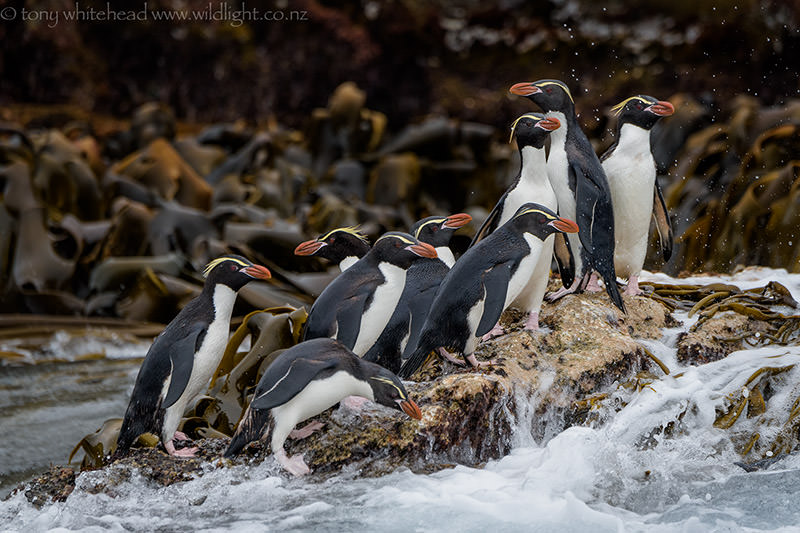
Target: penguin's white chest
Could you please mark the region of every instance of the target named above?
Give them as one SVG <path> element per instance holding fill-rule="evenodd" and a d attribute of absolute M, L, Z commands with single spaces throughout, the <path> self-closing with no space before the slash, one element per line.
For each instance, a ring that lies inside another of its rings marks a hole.
<path fill-rule="evenodd" d="M 355 264 L 359 259 L 357 256 L 348 256 L 341 260 L 339 264 L 340 271 L 343 272 Z"/>
<path fill-rule="evenodd" d="M 520 294 L 529 282 L 535 269 L 542 250 L 543 241 L 527 232 L 522 234 L 529 248 L 529 253 L 521 260 L 517 269 L 510 278 L 504 306 L 505 310 Z"/>
<path fill-rule="evenodd" d="M 455 258 L 451 249 L 447 246 L 436 247 L 437 256 L 448 268 L 452 268 L 455 263 Z"/>
<path fill-rule="evenodd" d="M 603 167 L 606 173 L 612 197 L 615 225 L 615 264 L 619 274 L 625 276 L 636 274 L 640 271 L 646 255 L 647 241 L 653 205 L 656 174 L 655 163 L 650 150 L 650 131 L 630 124 L 624 124 L 620 132 L 620 138 L 617 147 L 610 157 L 603 162 Z"/>
<path fill-rule="evenodd" d="M 558 207 L 558 201 L 554 190 L 548 178 L 547 165 L 545 158 L 544 149 L 536 149 L 530 146 L 522 148 L 522 163 L 520 179 L 513 189 L 511 189 L 506 197 L 498 226 L 510 220 L 519 208 L 526 203 L 535 202 L 556 211 Z"/>
<path fill-rule="evenodd" d="M 205 389 L 208 383 L 222 358 L 229 337 L 230 319 L 237 294 L 229 287 L 220 284 L 215 287 L 213 298 L 215 314 L 214 320 L 210 324 L 199 350 L 195 355 L 192 371 L 190 378 L 183 396 L 189 401 L 196 395 Z"/>
<path fill-rule="evenodd" d="M 547 117 L 557 118 L 563 126 L 550 134 L 551 147 L 547 160 L 547 174 L 552 187 L 558 200 L 559 215 L 574 220 L 576 207 L 574 192 L 569 187 L 569 165 L 566 151 L 567 123 L 565 115 L 559 112 L 548 112 Z"/>
<path fill-rule="evenodd" d="M 369 306 L 362 315 L 360 329 L 352 351 L 359 356 L 363 356 L 375 342 L 388 322 L 398 303 L 406 281 L 406 270 L 383 261 L 378 267 L 386 280 L 376 288 Z"/>

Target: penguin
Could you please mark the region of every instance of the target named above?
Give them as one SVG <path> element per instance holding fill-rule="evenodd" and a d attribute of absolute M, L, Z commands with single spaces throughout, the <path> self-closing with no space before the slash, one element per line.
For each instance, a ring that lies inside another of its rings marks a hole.
<path fill-rule="evenodd" d="M 363 356 L 374 343 L 385 327 L 396 307 L 404 287 L 408 268 L 419 258 L 436 258 L 436 251 L 430 244 L 422 243 L 409 234 L 398 232 L 389 232 L 378 238 L 368 253 L 330 283 L 315 301 L 309 313 L 304 332 L 304 340 L 322 337 L 329 337 L 337 339 L 359 356 Z"/>
<path fill-rule="evenodd" d="M 322 424 L 312 423 L 299 430 L 293 430 L 297 424 L 324 411 L 349 396 L 359 396 L 388 407 L 400 410 L 418 421 L 423 417 L 420 408 L 408 395 L 402 383 L 395 374 L 376 364 L 362 360 L 338 341 L 328 338 L 319 338 L 303 342 L 283 352 L 266 370 L 257 386 L 252 399 L 223 457 L 234 457 L 250 442 L 268 436 L 271 429 L 270 447 L 280 465 L 293 475 L 300 476 L 311 472 L 300 454 L 289 458 L 283 447 L 287 437 L 302 438 L 319 428 Z"/>
<path fill-rule="evenodd" d="M 547 237 L 554 232 L 576 233 L 579 227 L 573 221 L 559 217 L 551 210 L 536 203 L 524 203 L 510 220 L 465 252 L 444 279 L 434 300 L 414 351 L 397 374 L 402 378 L 408 378 L 424 363 L 429 352 L 435 349 L 446 358 L 447 348 L 455 349 L 473 366 L 482 366 L 492 362 L 478 362 L 473 353 L 481 337 L 496 324 L 501 314 L 519 295 L 530 281 Z"/>
<path fill-rule="evenodd" d="M 529 113 L 518 117 L 512 125 L 509 142 L 516 139 L 520 157 L 520 169 L 509 188 L 501 197 L 474 237 L 470 246 L 474 246 L 487 235 L 509 220 L 524 203 L 533 201 L 557 213 L 558 208 L 557 199 L 547 174 L 545 149 L 544 144 L 549 134 L 560 127 L 560 120 L 535 113 Z M 528 314 L 523 327 L 530 331 L 538 331 L 538 316 L 549 278 L 554 239 L 552 234 L 546 238 L 535 269 L 530 281 L 513 304 Z M 498 323 L 484 337 L 483 341 L 504 334 L 503 327 Z"/>
<path fill-rule="evenodd" d="M 116 457 L 124 455 L 141 434 L 148 432 L 159 435 L 167 452 L 174 456 L 193 456 L 197 449 L 174 449 L 173 438 L 186 439 L 177 429 L 186 407 L 196 396 L 204 390 L 222 358 L 229 335 L 231 315 L 237 292 L 249 282 L 258 279 L 265 280 L 271 277 L 269 270 L 238 255 L 225 255 L 210 262 L 204 270 L 205 283 L 201 293 L 186 305 L 155 340 L 148 351 L 138 373 L 117 442 Z"/>
<path fill-rule="evenodd" d="M 306 256 L 312 255 L 325 258 L 332 262 L 337 263 L 342 272 L 354 264 L 368 252 L 370 248 L 369 240 L 354 227 L 344 227 L 332 230 L 316 239 L 306 241 L 297 246 L 294 251 L 295 255 Z"/>
<path fill-rule="evenodd" d="M 601 162 L 607 176 L 613 203 L 615 226 L 615 246 L 614 261 L 616 273 L 629 281 L 623 294 L 636 295 L 641 293 L 638 284 L 638 278 L 645 260 L 651 215 L 655 220 L 662 254 L 665 260 L 669 260 L 672 252 L 673 234 L 666 206 L 656 179 L 657 170 L 651 137 L 651 129 L 662 117 L 674 114 L 674 106 L 666 101 L 660 101 L 650 96 L 640 95 L 628 98 L 611 109 L 617 115 L 616 140 L 601 157 Z"/>
<path fill-rule="evenodd" d="M 586 288 L 595 290 L 592 274 L 595 269 L 603 278 L 606 290 L 613 303 L 624 312 L 625 307 L 617 286 L 614 265 L 614 224 L 611 194 L 604 170 L 588 139 L 578 123 L 572 96 L 567 86 L 562 81 L 546 79 L 533 82 L 516 83 L 509 90 L 513 94 L 527 97 L 540 107 L 547 117 L 559 119 L 562 127 L 550 134 L 551 144 L 547 162 L 548 177 L 556 194 L 558 201 L 559 214 L 576 220 L 581 230 L 578 235 L 567 234 L 568 247 L 574 264 L 574 269 L 570 269 L 563 241 L 556 243 L 557 257 L 562 274 L 563 288 L 549 298 L 554 300 L 566 294 L 578 292 Z"/>
<path fill-rule="evenodd" d="M 403 357 L 408 357 L 416 342 L 439 285 L 455 262 L 455 257 L 448 245 L 454 232 L 471 221 L 471 215 L 459 213 L 448 216 L 431 216 L 416 222 L 411 229 L 411 233 L 420 241 L 432 245 L 437 253 L 437 258 L 422 258 L 414 262 L 407 271 L 405 284 L 395 309 L 386 326 L 375 342 L 364 355 L 364 359 L 381 365 L 393 372 L 397 372 L 401 365 Z"/>

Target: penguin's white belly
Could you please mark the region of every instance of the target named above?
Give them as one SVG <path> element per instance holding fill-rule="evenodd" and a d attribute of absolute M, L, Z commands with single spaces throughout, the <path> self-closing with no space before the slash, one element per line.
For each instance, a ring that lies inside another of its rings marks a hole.
<path fill-rule="evenodd" d="M 387 324 L 398 303 L 404 287 L 406 278 L 406 270 L 388 263 L 380 263 L 379 268 L 385 279 L 383 283 L 375 289 L 371 303 L 362 316 L 360 328 L 353 350 L 356 355 L 363 356 L 375 342 Z"/>
<path fill-rule="evenodd" d="M 535 184 L 525 182 L 521 182 L 507 195 L 503 206 L 503 211 L 498 226 L 505 224 L 509 220 L 510 220 L 519 208 L 526 203 L 533 202 L 540 204 L 554 211 L 558 210 L 558 202 L 554 191 L 546 176 L 542 176 L 545 183 Z"/>
<path fill-rule="evenodd" d="M 625 277 L 639 274 L 645 259 L 652 212 L 656 174 L 655 167 L 649 147 L 649 131 L 635 128 L 648 136 L 638 135 L 634 138 L 630 135 L 623 137 L 614 153 L 603 164 L 611 190 L 615 222 L 615 269 L 618 275 Z M 623 135 L 627 132 L 623 129 Z"/>
<path fill-rule="evenodd" d="M 543 244 L 533 272 L 528 282 L 517 297 L 512 303 L 524 312 L 539 312 L 547 288 L 551 267 L 554 245 L 554 235 L 549 235 L 545 240 Z"/>
<path fill-rule="evenodd" d="M 356 263 L 360 259 L 356 256 L 348 256 L 341 260 L 339 264 L 340 271 L 343 272 L 350 267 Z"/>
<path fill-rule="evenodd" d="M 358 395 L 374 400 L 372 389 L 368 384 L 353 377 L 349 372 L 339 371 L 324 379 L 313 380 L 289 401 L 272 409 L 272 415 L 275 421 L 275 426 L 272 437 L 272 448 L 273 452 L 285 442 L 286 437 L 297 424 L 333 406 L 347 396 Z"/>
<path fill-rule="evenodd" d="M 479 324 L 484 311 L 486 295 L 485 290 L 482 298 L 481 298 L 472 306 L 467 314 L 467 322 L 469 329 L 469 334 L 465 345 L 464 354 L 468 355 L 474 352 L 477 346 L 479 338 L 476 335 Z"/>
<path fill-rule="evenodd" d="M 519 266 L 510 279 L 504 304 L 504 310 L 514 301 L 518 298 L 529 283 L 536 267 L 544 244 L 541 240 L 526 232 L 523 236 L 530 249 L 529 253 L 520 262 Z"/>
<path fill-rule="evenodd" d="M 448 268 L 452 268 L 455 263 L 455 258 L 451 249 L 447 246 L 441 246 L 435 248 L 437 252 L 438 259 L 442 261 Z"/>

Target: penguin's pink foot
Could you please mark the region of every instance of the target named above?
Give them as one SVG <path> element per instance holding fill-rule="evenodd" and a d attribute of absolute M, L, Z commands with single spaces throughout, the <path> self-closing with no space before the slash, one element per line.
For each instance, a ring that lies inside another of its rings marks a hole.
<path fill-rule="evenodd" d="M 598 275 L 595 271 L 590 276 L 589 280 L 585 288 L 585 292 L 592 293 L 596 293 L 602 291 L 603 289 L 599 284 L 598 279 Z"/>
<path fill-rule="evenodd" d="M 366 398 L 358 396 L 347 396 L 339 403 L 351 409 L 356 411 L 360 410 L 363 406 L 368 400 Z"/>
<path fill-rule="evenodd" d="M 457 366 L 465 366 L 465 363 L 443 347 L 439 347 L 436 351 L 441 356 Z"/>
<path fill-rule="evenodd" d="M 200 451 L 198 447 L 175 449 L 173 441 L 174 437 L 168 441 L 164 443 L 165 448 L 169 455 L 176 457 L 182 457 L 186 458 L 191 457 L 195 457 L 197 452 Z"/>
<path fill-rule="evenodd" d="M 300 429 L 295 429 L 290 432 L 289 437 L 296 440 L 303 439 L 309 436 L 324 427 L 324 423 L 317 421 L 313 421 L 306 425 Z M 355 397 L 349 397 L 352 398 L 357 398 Z"/>
<path fill-rule="evenodd" d="M 310 469 L 305 463 L 301 454 L 290 457 L 286 456 L 285 449 L 281 448 L 275 452 L 275 456 L 279 464 L 287 471 L 294 476 L 298 477 L 306 475 L 310 473 Z"/>
<path fill-rule="evenodd" d="M 475 358 L 474 354 L 470 354 L 470 355 L 466 357 L 467 361 L 475 368 L 490 366 L 497 364 L 496 360 L 483 361 L 479 361 Z"/>
<path fill-rule="evenodd" d="M 628 283 L 625 289 L 624 294 L 630 296 L 634 296 L 642 294 L 643 291 L 639 288 L 638 281 L 638 276 L 634 275 L 629 277 Z"/>
<path fill-rule="evenodd" d="M 574 294 L 578 288 L 572 287 L 567 288 L 563 286 L 562 288 L 554 292 L 549 293 L 545 296 L 548 302 L 554 302 L 563 297 L 570 294 Z"/>
<path fill-rule="evenodd" d="M 186 434 L 180 431 L 176 431 L 173 436 L 173 440 L 191 440 Z"/>
<path fill-rule="evenodd" d="M 481 341 L 487 341 L 500 336 L 506 334 L 505 329 L 501 326 L 499 321 L 490 331 L 481 337 Z"/>
<path fill-rule="evenodd" d="M 537 332 L 539 329 L 539 322 L 538 324 L 539 312 L 530 312 L 524 324 L 524 329 L 533 332 Z"/>

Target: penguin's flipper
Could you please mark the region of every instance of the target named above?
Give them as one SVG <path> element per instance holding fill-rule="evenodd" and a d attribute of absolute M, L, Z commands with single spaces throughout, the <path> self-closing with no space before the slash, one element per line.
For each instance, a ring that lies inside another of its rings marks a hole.
<path fill-rule="evenodd" d="M 167 408 L 173 405 L 181 396 L 185 390 L 192 372 L 195 354 L 200 347 L 205 336 L 207 328 L 202 324 L 195 324 L 184 337 L 172 344 L 169 349 L 169 355 L 171 366 L 170 384 L 165 398 L 162 403 L 162 408 Z"/>
<path fill-rule="evenodd" d="M 559 232 L 554 235 L 554 255 L 556 259 L 563 286 L 570 287 L 574 281 L 575 271 L 575 261 L 566 234 Z"/>
<path fill-rule="evenodd" d="M 497 228 L 502 215 L 504 202 L 509 192 L 505 192 L 501 197 L 490 213 L 486 218 L 480 228 L 476 233 L 471 242 L 468 248 L 470 248 L 474 246 Z"/>
<path fill-rule="evenodd" d="M 490 331 L 497 323 L 505 307 L 505 303 L 509 282 L 511 278 L 512 261 L 507 261 L 494 266 L 483 273 L 483 285 L 485 293 L 485 297 L 483 314 L 475 334 L 476 337 L 481 337 Z"/>
<path fill-rule="evenodd" d="M 322 360 L 315 360 L 304 358 L 298 358 L 293 360 L 284 374 L 278 378 L 268 390 L 254 397 L 250 404 L 250 409 L 256 409 L 267 410 L 286 403 L 300 392 L 321 372 L 335 367 L 337 363 L 336 359 L 329 358 Z"/>
<path fill-rule="evenodd" d="M 363 290 L 341 302 L 336 318 L 337 324 L 336 339 L 346 346 L 347 348 L 352 350 L 355 345 L 357 339 L 361 328 L 361 321 L 370 294 L 367 290 Z"/>
<path fill-rule="evenodd" d="M 408 304 L 410 315 L 410 328 L 409 337 L 403 355 L 404 359 L 409 357 L 416 347 L 425 322 L 437 292 L 439 284 L 427 288 L 411 298 Z"/>
<path fill-rule="evenodd" d="M 659 235 L 659 241 L 662 253 L 665 261 L 669 260 L 671 256 L 673 247 L 674 237 L 667 208 L 660 188 L 656 180 L 654 190 L 653 217 L 655 221 L 656 228 Z"/>

